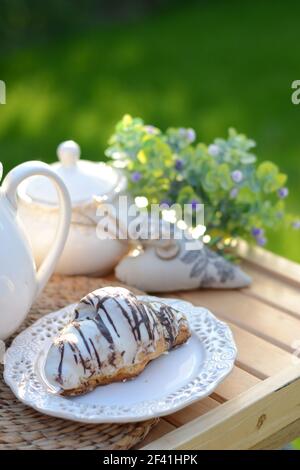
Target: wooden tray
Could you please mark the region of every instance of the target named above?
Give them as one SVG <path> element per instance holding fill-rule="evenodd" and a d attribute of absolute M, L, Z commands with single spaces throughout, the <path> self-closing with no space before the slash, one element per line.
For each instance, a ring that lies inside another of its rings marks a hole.
<path fill-rule="evenodd" d="M 245 449 L 255 448 L 264 449 L 277 448 L 300 435 L 300 365 L 296 358 L 300 344 L 300 266 L 261 249 L 256 249 L 249 252 L 245 244 L 240 246 L 240 253 L 243 258 L 243 268 L 253 276 L 253 283 L 249 288 L 238 291 L 228 291 L 202 290 L 176 293 L 166 295 L 186 299 L 198 305 L 206 306 L 231 325 L 239 351 L 237 363 L 232 373 L 210 397 L 174 414 L 161 419 L 142 442 L 137 444 L 156 422 L 152 420 L 129 428 L 124 426 L 116 428 L 83 425 L 41 415 L 13 399 L 11 392 L 4 384 L 0 384 L 0 414 L 1 418 L 0 449 L 55 449 L 125 449 L 135 445 L 140 449 Z M 100 280 L 84 278 L 57 278 L 50 283 L 33 309 L 24 327 L 41 315 L 62 307 L 99 285 Z M 100 282 L 109 283 L 116 280 L 111 276 Z"/>
<path fill-rule="evenodd" d="M 300 265 L 294 263 L 261 249 L 250 250 L 243 243 L 239 249 L 243 261 L 242 266 L 253 278 L 253 284 L 248 288 L 237 291 L 215 291 L 203 290 L 184 292 L 177 292 L 174 296 L 209 308 L 219 317 L 231 325 L 239 351 L 236 365 L 233 372 L 210 397 L 174 414 L 161 419 L 159 424 L 149 433 L 145 441 L 137 448 L 152 449 L 264 449 L 278 448 L 300 435 L 300 362 L 296 356 L 300 356 Z"/>

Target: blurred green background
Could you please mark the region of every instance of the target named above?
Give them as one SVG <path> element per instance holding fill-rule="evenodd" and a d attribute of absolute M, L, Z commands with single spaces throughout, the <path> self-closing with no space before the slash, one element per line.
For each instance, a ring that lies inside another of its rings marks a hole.
<path fill-rule="evenodd" d="M 299 130 L 300 107 L 291 103 L 291 82 L 300 78 L 299 43 L 300 3 L 291 1 L 182 1 L 158 0 L 98 1 L 92 0 L 85 2 L 64 0 L 48 2 L 33 0 L 2 0 L 0 24 L 0 79 L 5 80 L 7 87 L 7 104 L 0 106 L 0 157 L 6 172 L 17 163 L 30 159 L 40 159 L 50 162 L 56 160 L 55 149 L 60 141 L 72 138 L 80 143 L 84 159 L 103 159 L 107 141 L 116 123 L 124 113 L 141 116 L 147 121 L 163 128 L 170 126 L 190 126 L 195 128 L 199 139 L 208 142 L 216 136 L 225 136 L 230 125 L 256 139 L 258 159 L 273 159 L 289 176 L 290 195 L 287 204 L 290 211 L 299 214 L 300 148 Z M 269 249 L 300 262 L 300 231 L 287 230 L 269 234 Z"/>
<path fill-rule="evenodd" d="M 187 1 L 166 0 L 88 1 L 53 0 L 49 2 L 34 0 L 1 0 L 0 31 L 0 79 L 7 83 L 7 105 L 0 105 L 0 158 L 6 171 L 24 160 L 39 159 L 49 162 L 56 160 L 55 149 L 61 140 L 74 139 L 80 143 L 84 159 L 104 159 L 104 149 L 117 121 L 126 113 L 143 117 L 146 121 L 163 128 L 170 126 L 190 126 L 195 128 L 199 139 L 208 142 L 217 136 L 225 136 L 230 125 L 256 139 L 258 158 L 274 160 L 289 176 L 290 195 L 287 204 L 290 211 L 299 214 L 300 150 L 300 107 L 291 103 L 291 82 L 300 78 L 299 37 L 300 2 L 286 1 Z M 300 262 L 300 231 L 285 230 L 269 235 L 269 249 Z"/>

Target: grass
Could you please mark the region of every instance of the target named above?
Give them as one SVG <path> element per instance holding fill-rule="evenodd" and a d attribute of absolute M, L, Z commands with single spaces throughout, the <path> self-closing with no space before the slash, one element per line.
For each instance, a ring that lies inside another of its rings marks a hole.
<path fill-rule="evenodd" d="M 300 148 L 299 131 L 300 107 L 291 104 L 291 82 L 300 78 L 298 53 L 300 4 L 289 0 L 284 2 L 236 1 L 223 1 L 182 3 L 169 10 L 137 22 L 83 31 L 54 38 L 42 44 L 29 44 L 14 52 L 2 51 L 0 57 L 0 73 L 7 86 L 7 104 L 0 107 L 0 157 L 6 171 L 18 163 L 30 159 L 40 159 L 50 162 L 55 160 L 55 148 L 60 141 L 71 138 L 81 143 L 83 157 L 90 159 L 102 159 L 107 140 L 117 120 L 126 112 L 144 117 L 146 121 L 154 123 L 163 128 L 170 125 L 195 127 L 200 139 L 209 141 L 218 135 L 225 135 L 229 126 L 234 126 L 257 140 L 259 159 L 273 159 L 289 176 L 290 197 L 287 204 L 292 212 L 299 212 Z M 300 262 L 300 233 L 287 230 L 270 235 L 269 249 Z"/>

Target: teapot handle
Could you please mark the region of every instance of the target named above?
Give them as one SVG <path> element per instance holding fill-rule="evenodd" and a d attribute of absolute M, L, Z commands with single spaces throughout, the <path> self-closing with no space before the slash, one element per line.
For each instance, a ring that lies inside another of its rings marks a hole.
<path fill-rule="evenodd" d="M 25 179 L 32 176 L 41 175 L 49 178 L 55 184 L 59 199 L 60 209 L 60 214 L 58 226 L 54 243 L 46 258 L 42 263 L 37 273 L 37 281 L 36 298 L 45 286 L 54 270 L 57 262 L 61 255 L 65 245 L 69 231 L 71 219 L 71 200 L 67 189 L 61 178 L 45 163 L 37 161 L 30 161 L 17 166 L 7 175 L 3 182 L 2 188 L 7 198 L 15 211 L 17 211 L 17 189 L 20 183 Z"/>

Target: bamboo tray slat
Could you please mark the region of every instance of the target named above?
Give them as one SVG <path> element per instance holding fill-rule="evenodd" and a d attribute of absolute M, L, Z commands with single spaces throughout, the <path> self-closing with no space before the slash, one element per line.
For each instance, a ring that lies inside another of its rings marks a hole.
<path fill-rule="evenodd" d="M 217 296 L 212 296 L 210 292 L 206 291 L 196 299 L 202 305 L 213 311 L 218 317 L 262 338 L 275 345 L 290 352 L 293 349 L 291 345 L 295 336 L 295 331 L 299 330 L 300 326 L 300 317 L 297 319 L 277 308 L 271 306 L 263 303 L 257 299 L 244 295 L 243 292 L 237 292 L 233 296 L 231 291 L 219 292 Z M 277 327 L 280 323 L 280 329 Z"/>
<path fill-rule="evenodd" d="M 286 282 L 275 275 L 271 276 L 267 272 L 260 268 L 256 267 L 249 263 L 244 263 L 243 268 L 257 281 L 244 291 L 245 295 L 256 298 L 260 301 L 280 309 L 280 310 L 300 319 L 300 312 L 299 293 L 300 285 Z M 299 280 L 300 278 L 300 272 L 299 274 Z"/>

